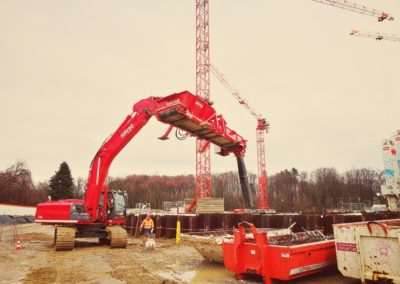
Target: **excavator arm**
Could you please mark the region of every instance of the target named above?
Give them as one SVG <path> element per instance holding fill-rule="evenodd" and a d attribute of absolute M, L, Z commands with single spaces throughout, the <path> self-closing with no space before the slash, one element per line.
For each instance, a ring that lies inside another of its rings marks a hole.
<path fill-rule="evenodd" d="M 99 202 L 101 194 L 107 192 L 107 188 L 104 184 L 110 166 L 113 160 L 125 146 L 142 128 L 149 120 L 153 116 L 162 122 L 186 131 L 191 135 L 208 141 L 219 147 L 219 154 L 225 156 L 232 153 L 242 160 L 246 149 L 246 140 L 234 131 L 227 127 L 227 124 L 222 115 L 218 115 L 214 109 L 204 100 L 186 91 L 165 97 L 150 97 L 140 101 L 133 106 L 133 114 L 128 116 L 118 128 L 103 144 L 95 156 L 91 164 L 84 203 L 85 212 L 89 214 L 92 221 L 99 221 L 98 210 Z M 244 182 L 248 175 L 243 176 L 243 172 L 241 172 L 241 180 L 247 188 L 244 196 L 246 204 L 252 205 L 248 187 L 248 182 Z M 243 169 L 244 165 L 241 160 L 240 168 Z"/>
<path fill-rule="evenodd" d="M 243 194 L 246 207 L 252 207 L 250 192 L 243 160 L 246 148 L 246 140 L 236 132 L 228 127 L 226 122 L 222 115 L 217 114 L 210 104 L 186 91 L 163 97 L 151 97 L 141 100 L 133 106 L 133 113 L 127 116 L 115 132 L 105 141 L 96 154 L 91 163 L 86 189 L 85 200 L 72 199 L 46 202 L 38 204 L 35 217 L 35 222 L 50 224 L 85 224 L 106 222 L 107 218 L 105 212 L 108 193 L 108 188 L 105 182 L 109 168 L 114 159 L 126 145 L 141 129 L 153 115 L 159 121 L 187 132 L 190 136 L 198 137 L 219 147 L 218 154 L 225 156 L 232 153 L 237 157 Z M 118 220 L 114 223 L 118 223 L 122 220 Z M 104 197 L 101 203 L 101 196 Z M 109 220 L 113 225 L 113 220 Z"/>
<path fill-rule="evenodd" d="M 99 202 L 105 180 L 111 163 L 118 154 L 125 146 L 141 129 L 149 120 L 152 117 L 146 112 L 141 112 L 131 116 L 132 115 L 127 116 L 123 123 L 120 126 L 104 143 L 96 154 L 91 164 L 89 174 L 84 202 L 85 212 L 89 213 L 92 217 L 92 219 L 97 219 L 96 213 L 98 209 Z"/>

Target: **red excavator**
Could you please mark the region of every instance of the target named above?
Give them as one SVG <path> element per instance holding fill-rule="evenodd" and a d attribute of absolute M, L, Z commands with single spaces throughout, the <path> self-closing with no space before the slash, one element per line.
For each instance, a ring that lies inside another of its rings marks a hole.
<path fill-rule="evenodd" d="M 151 97 L 141 100 L 133 106 L 133 114 L 127 116 L 119 127 L 101 146 L 91 163 L 84 200 L 70 199 L 46 202 L 37 205 L 35 217 L 35 222 L 50 225 L 55 225 L 54 241 L 56 250 L 73 250 L 76 238 L 89 237 L 98 237 L 100 242 L 109 244 L 113 248 L 127 246 L 127 233 L 122 227 L 126 219 L 127 196 L 126 192 L 110 190 L 105 182 L 109 168 L 113 160 L 125 146 L 141 129 L 153 115 L 162 122 L 186 132 L 192 136 L 198 137 L 216 145 L 218 149 L 217 153 L 223 156 L 233 153 L 237 158 L 243 195 L 246 207 L 252 207 L 252 202 L 248 182 L 246 170 L 243 159 L 246 148 L 246 140 L 236 132 L 227 127 L 227 123 L 221 115 L 217 115 L 213 107 L 201 98 L 186 91 L 163 97 Z"/>

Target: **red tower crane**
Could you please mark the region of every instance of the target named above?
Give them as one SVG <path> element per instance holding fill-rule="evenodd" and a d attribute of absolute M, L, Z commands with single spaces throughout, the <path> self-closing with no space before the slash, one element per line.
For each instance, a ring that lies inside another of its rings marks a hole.
<path fill-rule="evenodd" d="M 311 1 L 318 2 L 324 4 L 351 11 L 371 16 L 377 18 L 379 22 L 381 22 L 385 20 L 388 20 L 393 21 L 394 19 L 391 15 L 385 12 L 376 10 L 374 9 L 367 8 L 366 6 L 362 5 L 346 0 L 313 0 Z"/>
<path fill-rule="evenodd" d="M 378 40 L 376 41 L 386 40 L 391 41 L 395 41 L 400 42 L 400 35 L 395 34 L 391 34 L 376 32 L 365 32 L 353 29 L 352 29 L 350 33 L 350 35 L 362 37 L 372 38 Z"/>
<path fill-rule="evenodd" d="M 210 60 L 209 45 L 209 0 L 196 0 L 196 95 L 200 97 L 205 101 L 209 103 L 210 101 L 210 75 L 209 64 Z M 187 209 L 187 211 L 190 211 L 196 203 L 198 198 L 208 197 L 212 197 L 211 170 L 210 147 L 210 142 L 203 140 L 200 138 L 196 138 L 196 167 L 195 190 L 195 197 Z"/>
<path fill-rule="evenodd" d="M 225 77 L 221 71 L 213 64 L 211 64 L 210 67 L 212 73 L 221 83 L 236 99 L 242 106 L 246 108 L 251 115 L 256 118 L 257 122 L 256 132 L 257 144 L 257 155 L 258 177 L 258 201 L 257 208 L 263 210 L 269 209 L 268 204 L 268 196 L 267 177 L 265 159 L 265 146 L 264 133 L 268 132 L 269 124 L 266 119 L 256 112 L 254 108 L 249 104 L 247 100 L 240 95 L 239 91 L 230 84 Z"/>
<path fill-rule="evenodd" d="M 200 97 L 207 102 L 210 102 L 210 59 L 209 24 L 209 0 L 196 0 L 196 95 Z M 196 168 L 195 191 L 195 197 L 187 209 L 189 212 L 197 202 L 197 198 L 208 197 L 212 196 L 211 162 L 210 157 L 210 143 L 197 137 L 196 142 Z M 389 20 L 395 19 L 387 13 L 378 11 L 346 0 L 313 0 L 313 1 L 372 16 L 378 17 L 378 21 Z M 266 130 L 268 126 L 263 126 L 260 120 L 260 130 Z M 260 141 L 258 145 L 262 143 L 264 136 L 257 137 Z M 261 157 L 264 152 L 260 150 Z M 165 134 L 161 139 L 165 139 Z M 166 135 L 172 129 L 170 128 Z"/>

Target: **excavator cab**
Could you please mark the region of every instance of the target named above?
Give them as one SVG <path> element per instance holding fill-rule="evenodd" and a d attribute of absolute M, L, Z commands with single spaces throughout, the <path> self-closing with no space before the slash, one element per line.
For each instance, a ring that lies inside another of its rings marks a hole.
<path fill-rule="evenodd" d="M 104 194 L 101 195 L 99 203 L 99 207 L 100 211 L 104 212 L 106 214 L 100 214 L 103 215 L 105 219 L 110 220 L 125 220 L 125 219 L 127 215 L 127 193 L 124 191 L 119 191 L 111 190 L 107 192 L 107 197 L 105 210 L 102 208 L 104 208 L 103 203 L 104 205 Z"/>
<path fill-rule="evenodd" d="M 108 192 L 107 205 L 107 219 L 111 220 L 120 219 L 125 219 L 127 215 L 127 193 L 122 191 L 110 191 Z"/>

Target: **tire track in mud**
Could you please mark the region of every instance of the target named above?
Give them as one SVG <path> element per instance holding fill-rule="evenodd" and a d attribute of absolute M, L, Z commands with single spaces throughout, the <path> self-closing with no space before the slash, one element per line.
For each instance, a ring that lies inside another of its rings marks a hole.
<path fill-rule="evenodd" d="M 43 267 L 41 268 L 31 269 L 26 276 L 23 281 L 24 284 L 33 283 L 51 284 L 56 282 L 57 271 L 52 267 Z"/>
<path fill-rule="evenodd" d="M 36 257 L 34 261 L 31 262 L 32 265 L 29 270 L 22 283 L 77 283 L 86 281 L 87 279 L 84 266 L 82 268 L 82 263 L 76 255 L 74 257 L 74 252 L 55 252 L 53 247 L 51 247 L 41 256 Z"/>
<path fill-rule="evenodd" d="M 164 281 L 163 279 L 154 275 L 152 270 L 156 267 L 151 267 L 149 268 L 148 264 L 153 262 L 152 260 L 144 256 L 140 253 L 141 247 L 139 247 L 135 244 L 134 246 L 130 245 L 126 250 L 120 249 L 114 249 L 110 250 L 107 260 L 112 269 L 111 275 L 115 278 L 119 280 L 123 281 L 129 284 L 146 283 L 152 284 L 169 283 Z"/>
<path fill-rule="evenodd" d="M 72 251 L 54 251 L 53 240 L 53 229 L 36 226 L 25 229 L 23 248 L 19 253 L 8 255 L 5 249 L 3 255 L 10 260 L 0 271 L 9 272 L 4 279 L 8 279 L 5 283 L 96 283 L 161 284 L 191 283 L 184 274 L 190 269 L 194 274 L 195 266 L 202 262 L 202 257 L 191 247 L 184 245 L 177 246 L 174 240 L 157 239 L 157 247 L 151 251 L 146 251 L 141 239 L 129 238 L 129 244 L 127 249 L 114 249 L 96 244 L 93 240 L 79 240 L 76 244 L 76 248 Z"/>
<path fill-rule="evenodd" d="M 183 245 L 176 245 L 174 240 L 167 240 L 163 239 L 157 240 L 156 248 L 151 250 L 146 250 L 143 244 L 140 240 L 136 239 L 131 241 L 127 251 L 130 259 L 129 263 L 131 263 L 133 267 L 128 268 L 128 273 L 122 272 L 118 279 L 126 281 L 129 283 L 142 283 L 127 277 L 129 275 L 129 271 L 136 271 L 142 277 L 146 277 L 150 283 L 189 283 L 195 274 L 195 266 L 202 262 L 202 258 L 192 247 Z M 118 271 L 118 265 L 117 267 L 114 259 L 114 263 L 110 263 L 114 267 L 114 271 Z M 120 265 L 126 269 L 126 264 Z"/>

